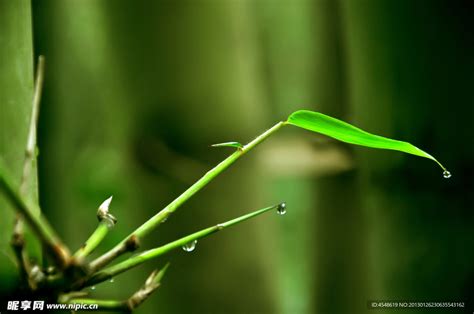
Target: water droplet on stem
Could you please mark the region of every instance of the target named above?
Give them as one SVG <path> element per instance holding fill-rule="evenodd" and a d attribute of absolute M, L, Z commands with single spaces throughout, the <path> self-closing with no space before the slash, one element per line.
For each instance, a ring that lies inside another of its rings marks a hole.
<path fill-rule="evenodd" d="M 452 176 L 450 172 L 446 170 L 443 172 L 443 177 L 447 179 L 451 177 Z"/>
<path fill-rule="evenodd" d="M 190 252 L 194 250 L 196 246 L 197 242 L 197 240 L 192 240 L 194 241 L 189 242 L 182 246 L 182 249 L 187 252 Z"/>
<path fill-rule="evenodd" d="M 282 215 L 286 214 L 286 203 L 282 203 L 278 205 L 277 208 L 277 214 Z"/>

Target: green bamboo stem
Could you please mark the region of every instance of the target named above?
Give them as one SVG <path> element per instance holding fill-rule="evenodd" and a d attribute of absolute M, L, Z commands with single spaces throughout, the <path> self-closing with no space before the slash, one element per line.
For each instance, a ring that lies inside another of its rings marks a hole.
<path fill-rule="evenodd" d="M 194 233 L 157 248 L 145 251 L 139 254 L 135 255 L 120 263 L 107 268 L 94 274 L 90 279 L 85 282 L 84 287 L 90 286 L 109 279 L 121 273 L 152 259 L 162 255 L 172 250 L 183 246 L 191 242 L 210 235 L 223 229 L 239 223 L 251 218 L 259 215 L 271 210 L 277 209 L 282 204 L 279 204 L 258 210 L 223 223 L 221 223 Z"/>
<path fill-rule="evenodd" d="M 3 165 L 0 161 L 0 188 L 4 193 L 6 197 L 12 204 L 15 209 L 23 216 L 54 258 L 60 268 L 64 267 L 68 264 L 70 256 L 68 249 L 62 242 L 43 215 L 41 215 L 40 210 L 37 205 L 28 203 L 15 189 L 11 179 L 7 175 Z"/>
<path fill-rule="evenodd" d="M 138 243 L 140 239 L 145 236 L 159 225 L 163 221 L 165 220 L 184 203 L 195 194 L 203 188 L 217 176 L 225 170 L 241 157 L 281 128 L 288 123 L 281 121 L 269 129 L 241 148 L 238 149 L 215 167 L 209 171 L 177 198 L 134 231 L 126 238 L 109 251 L 95 260 L 90 265 L 92 270 L 97 271 L 109 263 L 118 256 L 128 251 L 126 248 L 127 242 L 133 235 Z"/>
<path fill-rule="evenodd" d="M 76 260 L 82 260 L 93 252 L 106 236 L 109 230 L 109 222 L 101 221 L 95 230 L 80 249 L 72 256 Z"/>
<path fill-rule="evenodd" d="M 118 257 L 125 253 L 135 251 L 139 246 L 138 238 L 133 235 L 127 239 L 124 245 L 121 245 L 105 253 L 101 256 L 89 264 L 89 269 L 91 273 L 93 273 L 101 269 L 109 263 L 114 260 Z"/>
<path fill-rule="evenodd" d="M 116 222 L 115 217 L 109 213 L 109 207 L 112 200 L 112 196 L 102 203 L 99 207 L 97 211 L 97 216 L 99 220 L 99 224 L 95 230 L 80 249 L 73 255 L 74 259 L 79 261 L 82 260 L 89 255 L 95 250 L 105 237 Z"/>

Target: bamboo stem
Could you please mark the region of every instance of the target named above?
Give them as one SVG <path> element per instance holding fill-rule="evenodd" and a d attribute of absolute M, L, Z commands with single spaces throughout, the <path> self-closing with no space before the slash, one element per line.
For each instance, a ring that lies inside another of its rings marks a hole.
<path fill-rule="evenodd" d="M 162 210 L 156 214 L 134 231 L 126 238 L 109 251 L 92 262 L 91 267 L 92 271 L 97 271 L 109 263 L 118 256 L 128 251 L 126 248 L 127 243 L 133 236 L 139 242 L 140 239 L 145 236 L 158 226 L 161 222 L 165 220 L 185 202 L 209 183 L 217 176 L 230 166 L 246 153 L 262 142 L 282 127 L 288 123 L 285 122 L 278 122 L 278 123 L 241 148 L 238 149 L 215 167 L 209 171 L 202 177 Z"/>
<path fill-rule="evenodd" d="M 239 217 L 234 219 L 202 230 L 181 238 L 157 248 L 145 251 L 130 258 L 118 264 L 114 265 L 96 273 L 88 280 L 83 285 L 83 287 L 91 286 L 109 279 L 117 275 L 152 259 L 162 255 L 172 250 L 183 246 L 191 242 L 210 235 L 223 229 L 239 223 L 251 218 L 272 210 L 276 209 L 284 203 L 264 208 Z"/>
<path fill-rule="evenodd" d="M 131 235 L 126 241 L 123 245 L 118 246 L 113 249 L 108 251 L 98 258 L 90 263 L 89 268 L 90 272 L 93 273 L 101 269 L 114 260 L 120 256 L 128 252 L 132 252 L 139 248 L 139 244 L 137 236 Z"/>
<path fill-rule="evenodd" d="M 96 229 L 87 240 L 84 244 L 73 256 L 73 258 L 79 261 L 82 260 L 94 251 L 102 241 L 105 237 L 109 231 L 114 225 L 116 221 L 115 217 L 109 213 L 109 207 L 112 200 L 112 196 L 102 203 L 99 207 L 97 211 L 97 216 L 99 220 L 99 223 Z"/>
<path fill-rule="evenodd" d="M 93 252 L 105 237 L 109 230 L 109 226 L 107 222 L 101 221 L 95 230 L 80 249 L 72 256 L 76 260 L 82 260 Z"/>
<path fill-rule="evenodd" d="M 26 220 L 47 248 L 49 253 L 53 256 L 56 262 L 60 268 L 65 267 L 69 262 L 70 255 L 68 249 L 62 242 L 43 215 L 41 215 L 38 205 L 28 203 L 15 189 L 11 179 L 7 175 L 3 165 L 0 161 L 0 188 L 4 193 L 7 199 L 11 202 L 13 206 Z"/>

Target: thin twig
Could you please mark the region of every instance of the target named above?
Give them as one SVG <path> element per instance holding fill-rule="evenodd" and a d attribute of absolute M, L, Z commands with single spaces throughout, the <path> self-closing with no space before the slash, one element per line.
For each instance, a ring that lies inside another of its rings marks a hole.
<path fill-rule="evenodd" d="M 92 269 L 95 271 L 100 270 L 114 259 L 109 257 L 117 257 L 127 251 L 126 246 L 128 241 L 134 236 L 139 241 L 150 232 L 157 227 L 160 223 L 164 221 L 175 211 L 191 197 L 203 188 L 217 176 L 225 170 L 246 153 L 262 142 L 282 127 L 288 123 L 284 122 L 278 122 L 278 123 L 241 148 L 238 149 L 215 167 L 209 171 L 189 188 L 162 210 L 156 214 L 130 234 L 127 238 L 118 244 L 116 246 L 94 261 L 90 264 L 96 266 Z"/>
<path fill-rule="evenodd" d="M 118 249 L 111 250 L 107 252 L 95 260 L 90 263 L 89 269 L 92 274 L 101 269 L 120 256 L 124 254 L 129 252 L 133 252 L 138 249 L 139 245 L 140 245 L 137 236 L 132 235 L 125 241 L 124 245 L 119 246 Z"/>
<path fill-rule="evenodd" d="M 28 193 L 28 185 L 32 179 L 31 172 L 35 154 L 37 135 L 37 127 L 39 114 L 39 110 L 44 78 L 45 61 L 44 56 L 39 56 L 37 66 L 34 93 L 32 104 L 32 108 L 28 136 L 25 151 L 25 155 L 22 175 L 20 183 L 20 194 L 26 197 Z M 29 278 L 30 267 L 27 254 L 24 250 L 25 237 L 24 236 L 24 230 L 22 218 L 20 213 L 17 213 L 15 219 L 11 244 L 18 262 L 20 275 L 22 281 Z"/>
<path fill-rule="evenodd" d="M 22 176 L 20 186 L 20 192 L 23 196 L 27 194 L 27 187 L 31 177 L 32 164 L 36 156 L 35 152 L 36 148 L 37 138 L 37 127 L 39 115 L 40 107 L 40 103 L 42 92 L 44 80 L 45 59 L 44 56 L 39 56 L 38 60 L 34 95 L 32 105 L 32 109 L 27 143 L 25 151 L 25 160 L 24 160 Z"/>
<path fill-rule="evenodd" d="M 128 306 L 131 312 L 141 304 L 160 286 L 162 278 L 163 278 L 170 264 L 168 263 L 160 270 L 154 270 L 149 276 L 146 281 L 144 285 L 127 300 Z"/>
<path fill-rule="evenodd" d="M 40 212 L 40 210 L 37 204 L 27 202 L 24 197 L 19 194 L 14 187 L 11 179 L 7 174 L 6 170 L 2 162 L 0 162 L 0 190 L 3 190 L 6 197 L 12 204 L 14 209 L 21 213 L 36 234 L 44 244 L 48 251 L 54 258 L 60 268 L 64 268 L 69 263 L 70 257 L 69 251 L 59 238 L 46 219 Z"/>
<path fill-rule="evenodd" d="M 96 273 L 89 279 L 80 286 L 84 287 L 91 286 L 109 279 L 117 275 L 152 259 L 162 255 L 172 250 L 183 246 L 204 237 L 208 236 L 225 228 L 234 225 L 271 210 L 284 206 L 284 203 L 264 208 L 239 217 L 234 219 L 202 230 L 179 239 L 164 245 L 160 247 L 145 251 L 139 254 L 133 256 L 122 262 L 102 270 Z"/>

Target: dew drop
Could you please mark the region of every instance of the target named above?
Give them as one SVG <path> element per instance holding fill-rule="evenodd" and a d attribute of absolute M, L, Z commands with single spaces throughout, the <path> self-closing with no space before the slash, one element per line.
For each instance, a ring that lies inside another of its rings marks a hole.
<path fill-rule="evenodd" d="M 197 240 L 192 240 L 194 241 L 189 242 L 182 246 L 183 250 L 187 252 L 190 252 L 194 250 L 196 246 L 197 242 Z"/>
<path fill-rule="evenodd" d="M 38 265 L 34 265 L 31 269 L 30 274 L 31 278 L 37 282 L 41 282 L 44 279 L 45 275 L 41 269 L 40 269 Z"/>
<path fill-rule="evenodd" d="M 97 288 L 95 286 L 91 286 L 90 288 L 91 290 L 95 290 Z"/>
<path fill-rule="evenodd" d="M 277 214 L 282 215 L 286 214 L 286 203 L 282 203 L 278 205 L 277 208 Z"/>
<path fill-rule="evenodd" d="M 451 177 L 452 176 L 450 172 L 446 170 L 443 172 L 443 177 L 447 179 Z"/>
<path fill-rule="evenodd" d="M 111 283 L 114 283 L 114 278 L 112 278 L 108 281 Z"/>

